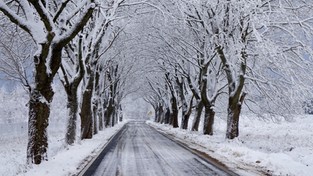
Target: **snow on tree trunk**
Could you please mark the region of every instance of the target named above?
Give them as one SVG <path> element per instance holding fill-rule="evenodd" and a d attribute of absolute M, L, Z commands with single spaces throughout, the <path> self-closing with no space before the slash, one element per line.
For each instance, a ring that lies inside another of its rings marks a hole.
<path fill-rule="evenodd" d="M 71 145 L 75 142 L 76 136 L 76 125 L 77 119 L 78 105 L 77 92 L 77 88 L 76 88 L 70 92 L 70 93 L 71 94 L 67 93 L 67 101 L 68 99 L 67 105 L 69 116 L 68 120 L 66 136 L 65 139 L 67 144 Z"/>
<path fill-rule="evenodd" d="M 14 23 L 30 35 L 34 40 L 37 46 L 37 51 L 34 57 L 34 79 L 35 77 L 34 84 L 30 89 L 29 114 L 29 126 L 28 131 L 29 139 L 27 149 L 27 160 L 29 164 L 31 163 L 40 164 L 42 160 L 47 160 L 47 150 L 48 146 L 47 135 L 47 129 L 49 121 L 50 109 L 49 105 L 52 101 L 54 92 L 51 87 L 53 79 L 59 69 L 61 64 L 62 52 L 63 48 L 79 33 L 86 24 L 91 16 L 95 7 L 94 0 L 84 2 L 82 6 L 76 7 L 67 3 L 70 1 L 64 3 L 48 3 L 41 1 L 22 1 L 9 3 L 6 1 L 0 1 L 0 11 Z M 62 10 L 77 12 L 82 9 L 82 13 L 78 16 L 71 16 L 71 23 L 60 25 L 61 21 L 66 19 Z M 22 11 L 20 14 L 20 9 L 24 9 Z"/>
<path fill-rule="evenodd" d="M 213 128 L 215 113 L 211 106 L 205 106 L 204 123 L 203 129 L 203 133 L 206 135 L 213 135 Z"/>
<path fill-rule="evenodd" d="M 99 129 L 101 132 L 104 128 L 104 122 L 102 110 L 104 109 L 100 108 L 99 107 L 98 114 L 98 119 L 99 125 Z"/>
<path fill-rule="evenodd" d="M 163 118 L 162 115 L 163 117 L 163 106 L 160 104 L 158 107 L 158 114 L 157 121 L 155 122 L 161 123 Z"/>
<path fill-rule="evenodd" d="M 184 102 L 182 106 L 182 115 L 181 128 L 184 129 L 188 129 L 188 124 L 191 113 L 192 104 L 191 102 L 188 108 L 188 106 L 186 100 L 182 101 Z M 192 102 L 192 100 L 190 101 Z"/>
<path fill-rule="evenodd" d="M 41 164 L 42 160 L 47 160 L 48 137 L 47 136 L 47 128 L 49 124 L 50 107 L 50 103 L 52 100 L 53 95 L 53 91 L 50 83 L 39 88 L 37 87 L 32 90 L 30 94 L 29 109 L 28 131 L 28 135 L 27 156 L 27 163 Z"/>
<path fill-rule="evenodd" d="M 99 81 L 100 77 L 99 68 L 95 71 L 95 75 L 93 89 L 93 93 L 94 93 L 92 101 L 92 110 L 94 121 L 94 134 L 97 134 L 99 129 L 100 129 L 100 122 L 101 124 L 100 117 L 97 115 L 101 114 L 99 113 L 100 105 L 100 86 Z"/>
<path fill-rule="evenodd" d="M 89 74 L 90 76 L 85 90 L 83 93 L 83 97 L 81 110 L 80 114 L 81 120 L 81 139 L 91 139 L 93 136 L 93 119 L 91 107 L 92 108 L 91 102 L 92 100 L 93 84 L 93 75 Z"/>
<path fill-rule="evenodd" d="M 123 120 L 123 109 L 121 104 L 119 107 L 120 111 L 119 116 L 119 122 L 122 122 Z"/>
<path fill-rule="evenodd" d="M 199 125 L 202 113 L 204 106 L 202 102 L 203 101 L 197 101 L 196 107 L 195 109 L 196 113 L 195 111 L 195 116 L 193 120 L 192 127 L 192 131 L 198 131 L 199 127 Z"/>
<path fill-rule="evenodd" d="M 171 105 L 172 111 L 171 113 L 172 125 L 174 128 L 178 128 L 179 127 L 178 124 L 178 115 L 177 102 L 176 97 L 173 96 L 171 100 Z"/>
<path fill-rule="evenodd" d="M 237 77 L 237 81 L 234 75 L 236 75 L 232 72 L 235 72 L 229 67 L 231 67 L 226 57 L 222 48 L 221 47 L 217 47 L 217 52 L 223 64 L 224 68 L 223 68 L 225 72 L 227 77 L 229 93 L 228 112 L 227 121 L 226 138 L 231 139 L 233 139 L 239 135 L 239 120 L 242 104 L 247 93 L 243 92 L 243 89 L 245 82 L 246 67 L 247 68 L 246 62 L 247 56 L 245 50 L 242 50 L 241 52 L 239 76 Z"/>
<path fill-rule="evenodd" d="M 54 93 L 51 86 L 53 78 L 56 73 L 58 68 L 61 61 L 61 52 L 60 48 L 56 47 L 51 47 L 49 43 L 44 45 L 43 46 L 39 55 L 34 55 L 35 71 L 35 86 L 30 90 L 29 113 L 28 135 L 27 158 L 28 163 L 40 164 L 42 160 L 47 160 L 47 150 L 48 146 L 47 135 L 47 128 L 49 123 L 50 109 L 50 104 L 52 101 Z M 51 70 L 48 71 L 46 63 L 48 57 L 53 58 L 53 62 L 49 62 Z M 49 50 L 52 53 L 49 57 Z"/>
<path fill-rule="evenodd" d="M 111 119 L 111 125 L 112 127 L 115 126 L 116 118 L 116 111 L 115 106 L 113 101 L 112 112 L 111 117 L 112 121 Z"/>
<path fill-rule="evenodd" d="M 109 98 L 109 101 L 106 109 L 105 118 L 105 127 L 111 127 L 112 125 L 112 115 L 114 111 L 113 103 L 113 99 L 111 98 Z"/>
<path fill-rule="evenodd" d="M 184 80 L 183 78 L 179 79 L 176 74 L 176 79 L 177 87 L 181 103 L 182 113 L 181 128 L 183 129 L 187 129 L 188 127 L 188 123 L 190 114 L 189 112 L 191 111 L 188 111 L 189 109 L 184 92 Z M 192 107 L 192 104 L 191 105 Z"/>
<path fill-rule="evenodd" d="M 181 127 L 183 129 L 187 129 L 188 127 L 189 116 L 186 114 L 186 110 L 185 112 L 182 112 L 182 116 Z"/>
<path fill-rule="evenodd" d="M 242 95 L 238 98 L 230 97 L 229 99 L 228 112 L 227 121 L 227 125 L 226 138 L 231 139 L 233 139 L 239 136 L 239 119 L 242 106 L 246 93 L 242 93 Z"/>
<path fill-rule="evenodd" d="M 154 122 L 157 122 L 158 116 L 158 106 L 152 108 L 154 108 L 154 114 L 155 114 L 154 118 Z"/>
<path fill-rule="evenodd" d="M 169 124 L 170 122 L 170 109 L 168 108 L 166 108 L 166 111 L 164 115 L 164 122 L 165 124 Z"/>
<path fill-rule="evenodd" d="M 98 132 L 98 126 L 99 122 L 97 116 L 97 106 L 98 106 L 96 102 L 98 101 L 96 99 L 92 104 L 92 110 L 93 124 L 93 134 L 97 134 Z"/>
<path fill-rule="evenodd" d="M 76 69 L 74 78 L 73 79 L 69 79 L 71 76 L 65 66 L 67 64 L 63 63 L 62 63 L 60 71 L 61 70 L 62 71 L 64 79 L 60 79 L 64 87 L 65 91 L 67 95 L 68 120 L 67 127 L 67 131 L 65 136 L 65 140 L 66 144 L 72 145 L 75 141 L 76 137 L 77 122 L 78 104 L 78 100 L 77 95 L 78 87 L 85 73 L 84 64 L 83 65 L 82 54 L 82 39 L 80 38 L 78 43 L 79 43 L 78 55 L 77 59 L 78 61 L 76 67 L 77 68 L 78 67 L 79 69 Z M 70 52 L 69 47 L 64 47 L 68 54 Z M 70 43 L 69 46 L 71 45 Z"/>

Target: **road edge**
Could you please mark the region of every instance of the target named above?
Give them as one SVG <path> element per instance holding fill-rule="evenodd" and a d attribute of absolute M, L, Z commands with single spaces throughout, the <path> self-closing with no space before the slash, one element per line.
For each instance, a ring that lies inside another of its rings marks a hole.
<path fill-rule="evenodd" d="M 195 148 L 193 148 L 179 138 L 173 135 L 169 134 L 164 131 L 160 130 L 161 129 L 156 128 L 148 123 L 146 123 L 146 124 L 159 133 L 167 138 L 171 140 L 180 146 L 184 148 L 190 152 L 196 155 L 203 160 L 214 166 L 219 169 L 228 174 L 231 176 L 240 176 L 236 172 L 232 170 L 220 161 L 217 159 L 212 157 L 208 154 Z"/>
<path fill-rule="evenodd" d="M 96 165 L 97 163 L 95 162 L 103 159 L 104 153 L 102 152 L 105 152 L 112 141 L 115 141 L 125 130 L 128 123 L 127 121 L 120 129 L 113 134 L 101 148 L 98 152 L 97 150 L 97 154 L 93 156 L 92 157 L 90 160 L 85 163 L 81 164 L 83 165 L 81 169 L 73 175 L 76 176 L 86 176 L 86 175 L 90 176 L 90 170 L 88 170 L 92 165 Z"/>

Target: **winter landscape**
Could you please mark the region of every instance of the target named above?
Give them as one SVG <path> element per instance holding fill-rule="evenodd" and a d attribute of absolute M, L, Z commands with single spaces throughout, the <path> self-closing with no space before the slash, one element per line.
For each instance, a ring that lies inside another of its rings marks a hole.
<path fill-rule="evenodd" d="M 0 176 L 16 176 L 121 175 L 125 176 L 168 175 L 241 175 L 310 176 L 313 172 L 313 6 L 313 0 L 189 0 L 40 0 L 0 0 Z"/>

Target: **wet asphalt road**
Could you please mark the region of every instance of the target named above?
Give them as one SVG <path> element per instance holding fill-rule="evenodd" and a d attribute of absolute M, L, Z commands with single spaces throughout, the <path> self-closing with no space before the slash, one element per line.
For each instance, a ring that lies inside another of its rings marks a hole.
<path fill-rule="evenodd" d="M 218 176 L 230 175 L 227 173 L 220 170 L 198 156 L 164 136 L 143 122 L 136 121 L 134 122 L 129 122 L 124 129 L 120 132 L 103 153 L 104 156 L 100 156 L 90 169 L 83 175 L 108 176 L 211 176 L 220 175 Z"/>

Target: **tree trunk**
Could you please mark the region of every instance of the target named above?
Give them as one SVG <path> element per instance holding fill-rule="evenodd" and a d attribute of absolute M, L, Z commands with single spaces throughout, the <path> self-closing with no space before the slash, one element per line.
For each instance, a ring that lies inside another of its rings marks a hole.
<path fill-rule="evenodd" d="M 244 48 L 241 52 L 240 67 L 240 72 L 238 81 L 234 80 L 232 71 L 229 67 L 228 61 L 222 47 L 220 45 L 216 48 L 224 67 L 224 71 L 225 71 L 228 82 L 229 94 L 228 110 L 227 123 L 226 138 L 230 139 L 234 139 L 234 138 L 239 136 L 239 120 L 241 109 L 242 104 L 246 95 L 246 94 L 247 93 L 243 92 L 242 93 L 245 82 L 245 77 L 247 65 L 246 64 L 247 54 Z M 241 39 L 246 39 L 245 37 Z"/>
<path fill-rule="evenodd" d="M 159 123 L 163 124 L 165 120 L 165 116 L 164 107 L 162 104 L 161 106 L 159 114 L 159 119 L 160 117 L 159 122 Z"/>
<path fill-rule="evenodd" d="M 76 134 L 76 127 L 77 115 L 78 107 L 77 92 L 77 88 L 72 90 L 70 91 L 72 92 L 67 92 L 67 101 L 68 99 L 67 105 L 69 116 L 67 127 L 67 130 L 65 138 L 67 144 L 71 145 L 72 144 L 75 142 Z"/>
<path fill-rule="evenodd" d="M 108 104 L 107 109 L 106 107 L 106 111 L 105 115 L 106 113 L 105 120 L 106 118 L 105 123 L 105 127 L 111 127 L 112 125 L 112 115 L 114 110 L 113 107 L 113 102 L 112 98 L 110 98 Z"/>
<path fill-rule="evenodd" d="M 203 129 L 203 133 L 208 135 L 213 135 L 213 128 L 215 113 L 211 106 L 205 106 L 204 124 Z"/>
<path fill-rule="evenodd" d="M 111 116 L 112 121 L 111 119 L 111 125 L 112 127 L 115 126 L 116 118 L 116 111 L 115 106 L 113 101 L 112 111 Z"/>
<path fill-rule="evenodd" d="M 190 116 L 192 111 L 192 107 L 193 101 L 194 96 L 192 96 L 191 101 L 190 99 L 189 105 L 188 107 L 182 108 L 182 115 L 181 128 L 184 129 L 188 129 L 188 124 Z"/>
<path fill-rule="evenodd" d="M 47 151 L 48 145 L 47 132 L 47 128 L 49 124 L 50 106 L 49 104 L 52 102 L 52 98 L 54 93 L 51 87 L 51 83 L 41 87 L 41 90 L 37 87 L 32 90 L 30 94 L 29 109 L 28 133 L 27 158 L 28 163 L 40 164 L 42 160 L 47 160 Z"/>
<path fill-rule="evenodd" d="M 81 139 L 91 139 L 93 136 L 93 125 L 92 108 L 91 110 L 92 102 L 93 82 L 93 75 L 88 74 L 90 75 L 90 77 L 88 81 L 87 86 L 84 92 L 83 93 L 83 97 L 81 111 L 80 115 L 81 119 Z"/>
<path fill-rule="evenodd" d="M 94 95 L 92 101 L 93 108 L 92 106 L 93 113 L 94 125 L 93 131 L 95 135 L 96 134 L 97 134 L 100 127 L 100 121 L 98 114 L 100 103 L 100 91 L 99 84 L 100 74 L 101 68 L 99 68 L 95 71 L 95 75 L 93 89 Z"/>
<path fill-rule="evenodd" d="M 62 64 L 62 62 L 60 68 L 64 75 L 64 80 L 61 80 L 62 83 L 67 95 L 68 120 L 67 127 L 67 131 L 65 136 L 65 140 L 66 144 L 71 145 L 75 142 L 76 136 L 77 121 L 78 103 L 77 93 L 78 87 L 82 80 L 85 73 L 85 68 L 82 57 L 82 38 L 80 38 L 78 42 L 78 50 L 77 55 L 78 65 L 79 70 L 76 70 L 75 77 L 74 75 L 73 79 L 69 79 L 70 75 L 66 70 Z M 71 48 L 73 44 L 69 44 L 69 45 L 65 47 L 65 51 L 67 51 L 67 53 L 72 52 Z"/>
<path fill-rule="evenodd" d="M 117 104 L 115 107 L 115 124 L 118 124 L 119 118 L 119 110 Z"/>
<path fill-rule="evenodd" d="M 104 128 L 104 124 L 102 112 L 102 108 L 99 108 L 97 113 L 98 115 L 99 130 L 102 131 Z"/>
<path fill-rule="evenodd" d="M 28 164 L 34 163 L 35 164 L 40 164 L 42 160 L 47 160 L 47 153 L 48 143 L 47 132 L 47 128 L 49 124 L 50 108 L 50 104 L 52 101 L 54 93 L 51 85 L 54 77 L 59 67 L 61 60 L 61 54 L 62 48 L 57 48 L 55 45 L 53 49 L 48 42 L 41 48 L 43 48 L 40 55 L 34 56 L 35 70 L 35 86 L 30 89 L 29 111 L 28 130 L 27 160 Z M 50 58 L 53 58 L 53 62 L 48 63 L 50 67 L 50 73 L 48 73 L 46 64 L 46 60 L 48 56 L 50 50 L 51 54 Z"/>
<path fill-rule="evenodd" d="M 198 103 L 197 104 L 195 110 L 196 111 L 195 116 L 193 120 L 192 129 L 192 131 L 198 131 L 199 127 L 199 125 L 202 113 L 204 106 L 201 100 L 200 100 L 196 102 Z"/>
<path fill-rule="evenodd" d="M 163 119 L 162 115 L 163 117 L 163 106 L 161 105 L 159 105 L 158 110 L 158 115 L 157 122 L 160 123 L 162 122 L 162 117 Z"/>
<path fill-rule="evenodd" d="M 178 124 L 178 115 L 177 102 L 176 97 L 172 97 L 171 105 L 172 107 L 172 114 L 171 112 L 172 119 L 171 117 L 172 121 L 172 124 L 174 128 L 178 128 L 179 127 Z"/>
<path fill-rule="evenodd" d="M 123 120 L 123 110 L 121 104 L 119 107 L 120 111 L 119 116 L 119 122 L 122 122 Z"/>
<path fill-rule="evenodd" d="M 239 100 L 235 97 L 229 97 L 228 113 L 227 120 L 227 125 L 226 138 L 229 139 L 233 139 L 239 136 L 239 119 L 243 102 L 245 97 L 246 93 L 242 93 Z"/>
<path fill-rule="evenodd" d="M 183 129 L 187 129 L 188 127 L 189 115 L 186 114 L 186 112 L 183 112 L 182 115 L 181 128 Z"/>
<path fill-rule="evenodd" d="M 154 109 L 155 113 L 154 122 L 157 122 L 158 116 L 158 107 L 157 105 Z"/>
<path fill-rule="evenodd" d="M 166 111 L 164 115 L 164 122 L 165 124 L 169 124 L 170 120 L 170 109 L 168 108 L 166 108 Z"/>
<path fill-rule="evenodd" d="M 34 76 L 35 74 L 34 86 L 29 88 L 30 93 L 29 108 L 28 138 L 27 153 L 27 160 L 28 164 L 34 163 L 36 164 L 40 164 L 42 160 L 47 160 L 47 150 L 48 146 L 47 135 L 47 128 L 49 124 L 50 108 L 50 104 L 52 101 L 54 92 L 51 87 L 54 77 L 59 69 L 61 64 L 62 52 L 63 48 L 81 31 L 86 24 L 93 13 L 94 7 L 90 5 L 82 15 L 82 17 L 72 24 L 73 28 L 67 31 L 67 35 L 58 36 L 56 40 L 55 40 L 57 28 L 53 27 L 58 23 L 57 20 L 48 20 L 51 18 L 46 16 L 51 13 L 44 11 L 45 5 L 43 2 L 35 1 L 28 1 L 35 10 L 37 14 L 31 14 L 40 18 L 36 19 L 37 22 L 44 24 L 40 30 L 40 31 L 44 31 L 46 36 L 37 38 L 31 35 L 36 35 L 33 29 L 39 26 L 32 24 L 31 25 L 26 17 L 25 25 L 20 24 L 20 20 L 24 18 L 16 14 L 13 9 L 5 8 L 1 5 L 0 11 L 4 13 L 10 20 L 13 23 L 20 27 L 34 38 L 36 44 L 38 49 L 34 57 Z M 94 4 L 92 0 L 89 4 Z M 68 5 L 64 4 L 64 9 Z"/>
<path fill-rule="evenodd" d="M 92 108 L 92 112 L 93 116 L 92 114 L 93 120 L 93 134 L 97 134 L 98 132 L 98 122 L 99 124 L 98 119 L 97 112 L 98 106 L 97 99 L 96 101 L 94 97 L 93 99 Z"/>
<path fill-rule="evenodd" d="M 182 77 L 181 80 L 177 77 L 176 76 L 176 81 L 179 94 L 180 99 L 182 106 L 182 114 L 181 127 L 182 129 L 186 129 L 188 128 L 188 124 L 190 113 L 191 115 L 190 107 L 188 107 L 188 102 L 187 104 L 186 98 L 184 92 L 184 80 Z M 191 99 L 190 106 L 192 106 L 192 101 Z"/>

